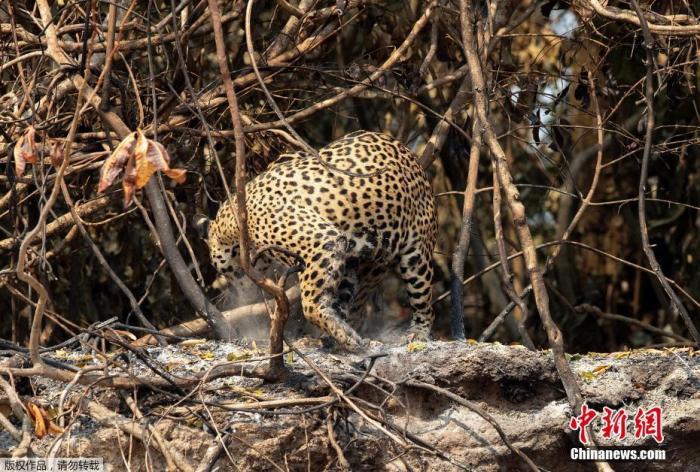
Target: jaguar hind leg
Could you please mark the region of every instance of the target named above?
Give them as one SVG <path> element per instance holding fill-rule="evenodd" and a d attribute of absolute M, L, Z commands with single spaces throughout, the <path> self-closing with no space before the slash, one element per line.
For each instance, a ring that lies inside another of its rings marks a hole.
<path fill-rule="evenodd" d="M 351 233 L 348 246 L 348 256 L 357 258 L 360 260 L 372 259 L 376 256 L 380 247 L 379 245 L 377 231 L 372 229 L 359 229 Z"/>
<path fill-rule="evenodd" d="M 348 261 L 352 264 L 358 254 L 371 249 L 372 245 L 363 240 L 359 240 L 328 225 L 324 225 L 315 227 L 313 250 L 305 256 L 306 268 L 299 276 L 304 316 L 350 351 L 361 351 L 366 344 L 353 328 L 343 319 L 347 312 L 348 303 L 344 300 L 350 293 L 343 296 L 344 291 L 351 290 L 354 284 L 350 282 L 343 283 Z M 318 231 L 321 226 L 325 231 Z"/>
<path fill-rule="evenodd" d="M 342 310 L 340 302 L 335 298 L 336 281 L 340 281 L 340 274 L 336 276 L 329 271 L 322 274 L 323 279 L 315 278 L 314 274 L 318 272 L 318 267 L 310 267 L 300 276 L 300 285 L 302 296 L 302 303 L 304 316 L 350 351 L 360 351 L 365 343 L 357 333 L 342 317 Z"/>
<path fill-rule="evenodd" d="M 401 255 L 399 266 L 399 273 L 406 286 L 410 305 L 413 312 L 413 316 L 410 331 L 413 339 L 427 340 L 435 317 L 432 308 L 432 285 L 433 271 L 431 250 L 421 244 L 410 248 Z"/>
<path fill-rule="evenodd" d="M 368 310 L 368 304 L 381 288 L 382 282 L 386 276 L 388 271 L 387 267 L 378 263 L 377 261 L 368 260 L 366 261 L 360 261 L 357 271 L 357 282 L 355 287 L 354 294 L 349 309 L 349 320 L 350 324 L 361 332 L 377 324 Z M 376 316 L 376 312 L 372 315 Z"/>

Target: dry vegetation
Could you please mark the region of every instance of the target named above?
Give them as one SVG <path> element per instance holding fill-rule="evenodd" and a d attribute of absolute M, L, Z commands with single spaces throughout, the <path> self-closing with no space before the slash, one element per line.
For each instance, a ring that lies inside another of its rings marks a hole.
<path fill-rule="evenodd" d="M 435 258 L 436 337 L 518 342 L 532 349 L 549 347 L 569 404 L 575 409 L 587 398 L 563 353 L 697 345 L 700 307 L 700 193 L 698 57 L 699 12 L 687 2 L 611 1 L 376 1 L 372 0 L 221 2 L 215 0 L 103 1 L 0 0 L 0 321 L 0 399 L 14 411 L 0 410 L 1 423 L 18 441 L 15 456 L 31 450 L 30 412 L 35 424 L 41 413 L 17 396 L 30 394 L 20 379 L 40 377 L 76 384 L 168 392 L 158 401 L 196 401 L 202 378 L 175 378 L 147 352 L 132 343 L 126 332 L 156 334 L 159 343 L 182 338 L 163 329 L 200 316 L 218 337 L 231 337 L 230 327 L 215 302 L 219 295 L 205 245 L 192 224 L 197 214 L 212 214 L 227 197 L 244 198 L 244 183 L 285 151 L 318 147 L 357 128 L 391 132 L 413 149 L 432 179 L 439 210 L 439 243 Z M 336 466 L 348 468 L 333 432 L 343 413 L 357 414 L 397 446 L 418 448 L 455 466 L 456 459 L 414 436 L 403 436 L 368 399 L 358 400 L 309 361 L 335 402 L 300 417 L 326 422 Z M 281 285 L 246 266 L 247 274 L 278 301 L 270 340 L 273 352 L 280 352 L 289 301 Z M 95 355 L 88 368 L 45 357 L 59 348 L 78 345 Z M 170 466 L 193 470 L 187 459 L 171 454 L 147 425 L 128 431 L 141 440 L 153 434 Z M 138 357 L 159 380 L 131 375 L 116 351 Z M 122 392 L 121 412 L 137 418 L 151 410 Z M 388 284 L 385 309 L 395 317 L 404 312 L 400 293 Z M 269 371 L 245 371 L 247 376 L 280 379 L 283 357 L 276 356 Z M 212 465 L 226 443 L 210 429 Z M 105 419 L 98 398 L 92 397 L 82 413 Z M 534 467 L 527 456 L 512 448 L 525 467 Z"/>

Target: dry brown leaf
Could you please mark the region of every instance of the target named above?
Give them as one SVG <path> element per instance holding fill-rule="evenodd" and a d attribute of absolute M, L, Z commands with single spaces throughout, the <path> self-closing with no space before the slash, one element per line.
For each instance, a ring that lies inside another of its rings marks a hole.
<path fill-rule="evenodd" d="M 148 181 L 157 169 L 149 160 L 144 157 L 137 157 L 136 162 L 136 175 L 135 184 L 138 189 L 142 188 L 146 185 Z"/>
<path fill-rule="evenodd" d="M 62 434 L 65 430 L 52 421 L 49 421 L 48 426 L 48 434 L 53 435 L 55 435 Z"/>
<path fill-rule="evenodd" d="M 136 184 L 137 188 L 143 188 L 154 173 L 158 170 L 165 171 L 169 170 L 169 165 L 170 157 L 166 149 L 159 143 L 155 141 L 149 140 L 144 153 L 137 153 L 136 157 L 137 161 L 137 179 Z"/>
<path fill-rule="evenodd" d="M 33 403 L 27 403 L 27 409 L 33 422 L 34 422 L 35 428 L 34 432 L 36 437 L 39 439 L 43 438 L 47 434 L 55 435 L 63 433 L 64 430 L 56 424 L 53 421 L 46 410 Z"/>
<path fill-rule="evenodd" d="M 169 154 L 162 144 L 152 140 L 148 140 L 148 144 L 147 151 L 142 154 L 137 154 L 137 177 L 136 188 L 142 188 L 145 186 L 152 175 L 157 171 L 161 171 L 174 180 L 179 184 L 183 184 L 186 179 L 186 170 L 182 169 L 170 169 L 169 164 L 171 159 Z"/>
<path fill-rule="evenodd" d="M 162 167 L 157 168 L 162 171 L 169 177 L 179 184 L 185 183 L 186 177 L 186 169 L 170 168 L 169 166 L 171 158 L 168 152 L 159 142 L 151 141 L 153 149 L 152 151 L 150 146 L 148 155 L 147 155 L 153 164 L 157 163 L 152 159 L 157 159 L 159 163 L 162 163 Z M 152 152 L 157 154 L 153 155 L 152 156 Z"/>
<path fill-rule="evenodd" d="M 146 154 L 148 150 L 149 141 L 140 129 L 139 129 L 133 133 L 136 135 L 136 142 L 133 151 L 134 154 L 137 159 Z"/>
<path fill-rule="evenodd" d="M 182 169 L 176 169 L 169 169 L 164 171 L 165 174 L 172 179 L 177 183 L 180 184 L 184 183 L 186 179 L 186 170 Z"/>
<path fill-rule="evenodd" d="M 36 405 L 32 403 L 27 403 L 27 409 L 31 418 L 34 423 L 34 432 L 35 436 L 39 439 L 43 438 L 47 433 L 47 429 L 45 420 L 41 408 Z"/>
<path fill-rule="evenodd" d="M 14 148 L 15 170 L 15 176 L 23 176 L 26 167 L 26 163 L 36 164 L 38 161 L 37 151 L 35 137 L 36 132 L 34 127 L 30 125 L 20 137 L 17 141 Z"/>
<path fill-rule="evenodd" d="M 186 171 L 182 169 L 169 169 L 170 157 L 166 149 L 160 143 L 146 138 L 140 129 L 125 138 L 104 164 L 100 181 L 98 192 L 102 192 L 111 185 L 124 168 L 125 174 L 122 181 L 125 207 L 131 203 L 135 190 L 143 188 L 148 182 L 155 172 L 159 170 L 163 172 L 178 183 L 183 183 L 186 178 Z"/>
<path fill-rule="evenodd" d="M 170 158 L 169 154 L 162 144 L 156 141 L 149 140 L 149 144 L 147 150 L 144 157 L 155 167 L 159 170 L 165 170 L 169 168 Z"/>
<path fill-rule="evenodd" d="M 128 162 L 133 153 L 136 141 L 136 133 L 132 133 L 122 140 L 114 151 L 105 162 L 103 165 L 98 188 L 98 193 L 104 192 L 114 181 Z"/>
<path fill-rule="evenodd" d="M 122 181 L 122 185 L 124 193 L 124 208 L 128 207 L 131 202 L 132 201 L 135 189 L 135 184 L 137 177 L 137 172 L 135 163 L 135 159 L 132 154 L 127 161 L 126 166 L 125 173 Z"/>

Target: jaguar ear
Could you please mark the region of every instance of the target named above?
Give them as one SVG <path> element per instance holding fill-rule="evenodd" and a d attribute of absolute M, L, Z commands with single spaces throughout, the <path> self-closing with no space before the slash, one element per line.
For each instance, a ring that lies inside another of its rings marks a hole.
<path fill-rule="evenodd" d="M 210 219 L 205 216 L 200 214 L 196 214 L 193 220 L 193 224 L 200 238 L 207 239 L 208 237 L 210 223 Z"/>

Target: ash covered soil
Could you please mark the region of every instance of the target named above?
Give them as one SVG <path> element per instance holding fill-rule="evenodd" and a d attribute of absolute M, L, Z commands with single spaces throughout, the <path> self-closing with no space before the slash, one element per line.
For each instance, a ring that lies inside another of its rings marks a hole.
<path fill-rule="evenodd" d="M 145 441 L 132 437 L 112 421 L 94 413 L 85 402 L 96 402 L 125 419 L 156 431 L 167 448 L 177 451 L 194 471 L 219 436 L 228 448 L 213 466 L 223 470 L 341 470 L 337 452 L 329 437 L 329 424 L 351 470 L 529 470 L 523 461 L 505 445 L 492 425 L 473 411 L 433 391 L 402 385 L 408 378 L 438 386 L 477 404 L 497 421 L 510 441 L 541 467 L 550 470 L 594 470 L 594 463 L 570 461 L 570 449 L 577 445 L 577 432 L 570 429 L 571 412 L 549 351 L 532 352 L 520 346 L 440 342 L 385 348 L 367 375 L 368 358 L 327 350 L 314 341 L 300 340 L 294 345 L 341 390 L 354 389 L 346 395 L 367 417 L 341 401 L 307 361 L 294 353 L 284 355 L 290 374 L 283 382 L 272 382 L 233 374 L 265 363 L 265 354 L 257 346 L 211 341 L 144 348 L 145 360 L 162 371 L 160 377 L 133 353 L 115 353 L 106 375 L 127 375 L 153 382 L 157 387 L 118 391 L 98 386 L 76 385 L 68 389 L 65 383 L 39 377 L 17 381 L 23 402 L 33 402 L 55 415 L 63 394 L 64 434 L 32 440 L 32 451 L 42 457 L 54 446 L 58 457 L 103 457 L 110 470 L 167 470 L 167 465 L 154 436 L 148 434 Z M 625 410 L 629 417 L 626 439 L 604 439 L 599 420 L 592 423 L 596 438 L 602 446 L 655 448 L 666 450 L 666 461 L 612 462 L 614 470 L 700 470 L 700 356 L 686 348 L 569 356 L 588 406 L 602 413 L 604 407 Z M 661 407 L 664 441 L 659 445 L 651 438 L 635 438 L 633 417 L 639 408 Z M 103 364 L 104 359 L 78 351 L 57 351 L 48 357 L 80 367 Z M 0 457 L 10 455 L 17 443 L 6 431 L 0 431 Z M 135 419 L 124 398 L 134 397 L 144 418 Z M 165 376 L 179 387 L 162 388 Z M 382 418 L 383 431 L 368 417 Z M 405 442 L 403 446 L 386 434 L 386 430 Z M 226 375 L 215 378 L 226 365 Z"/>

